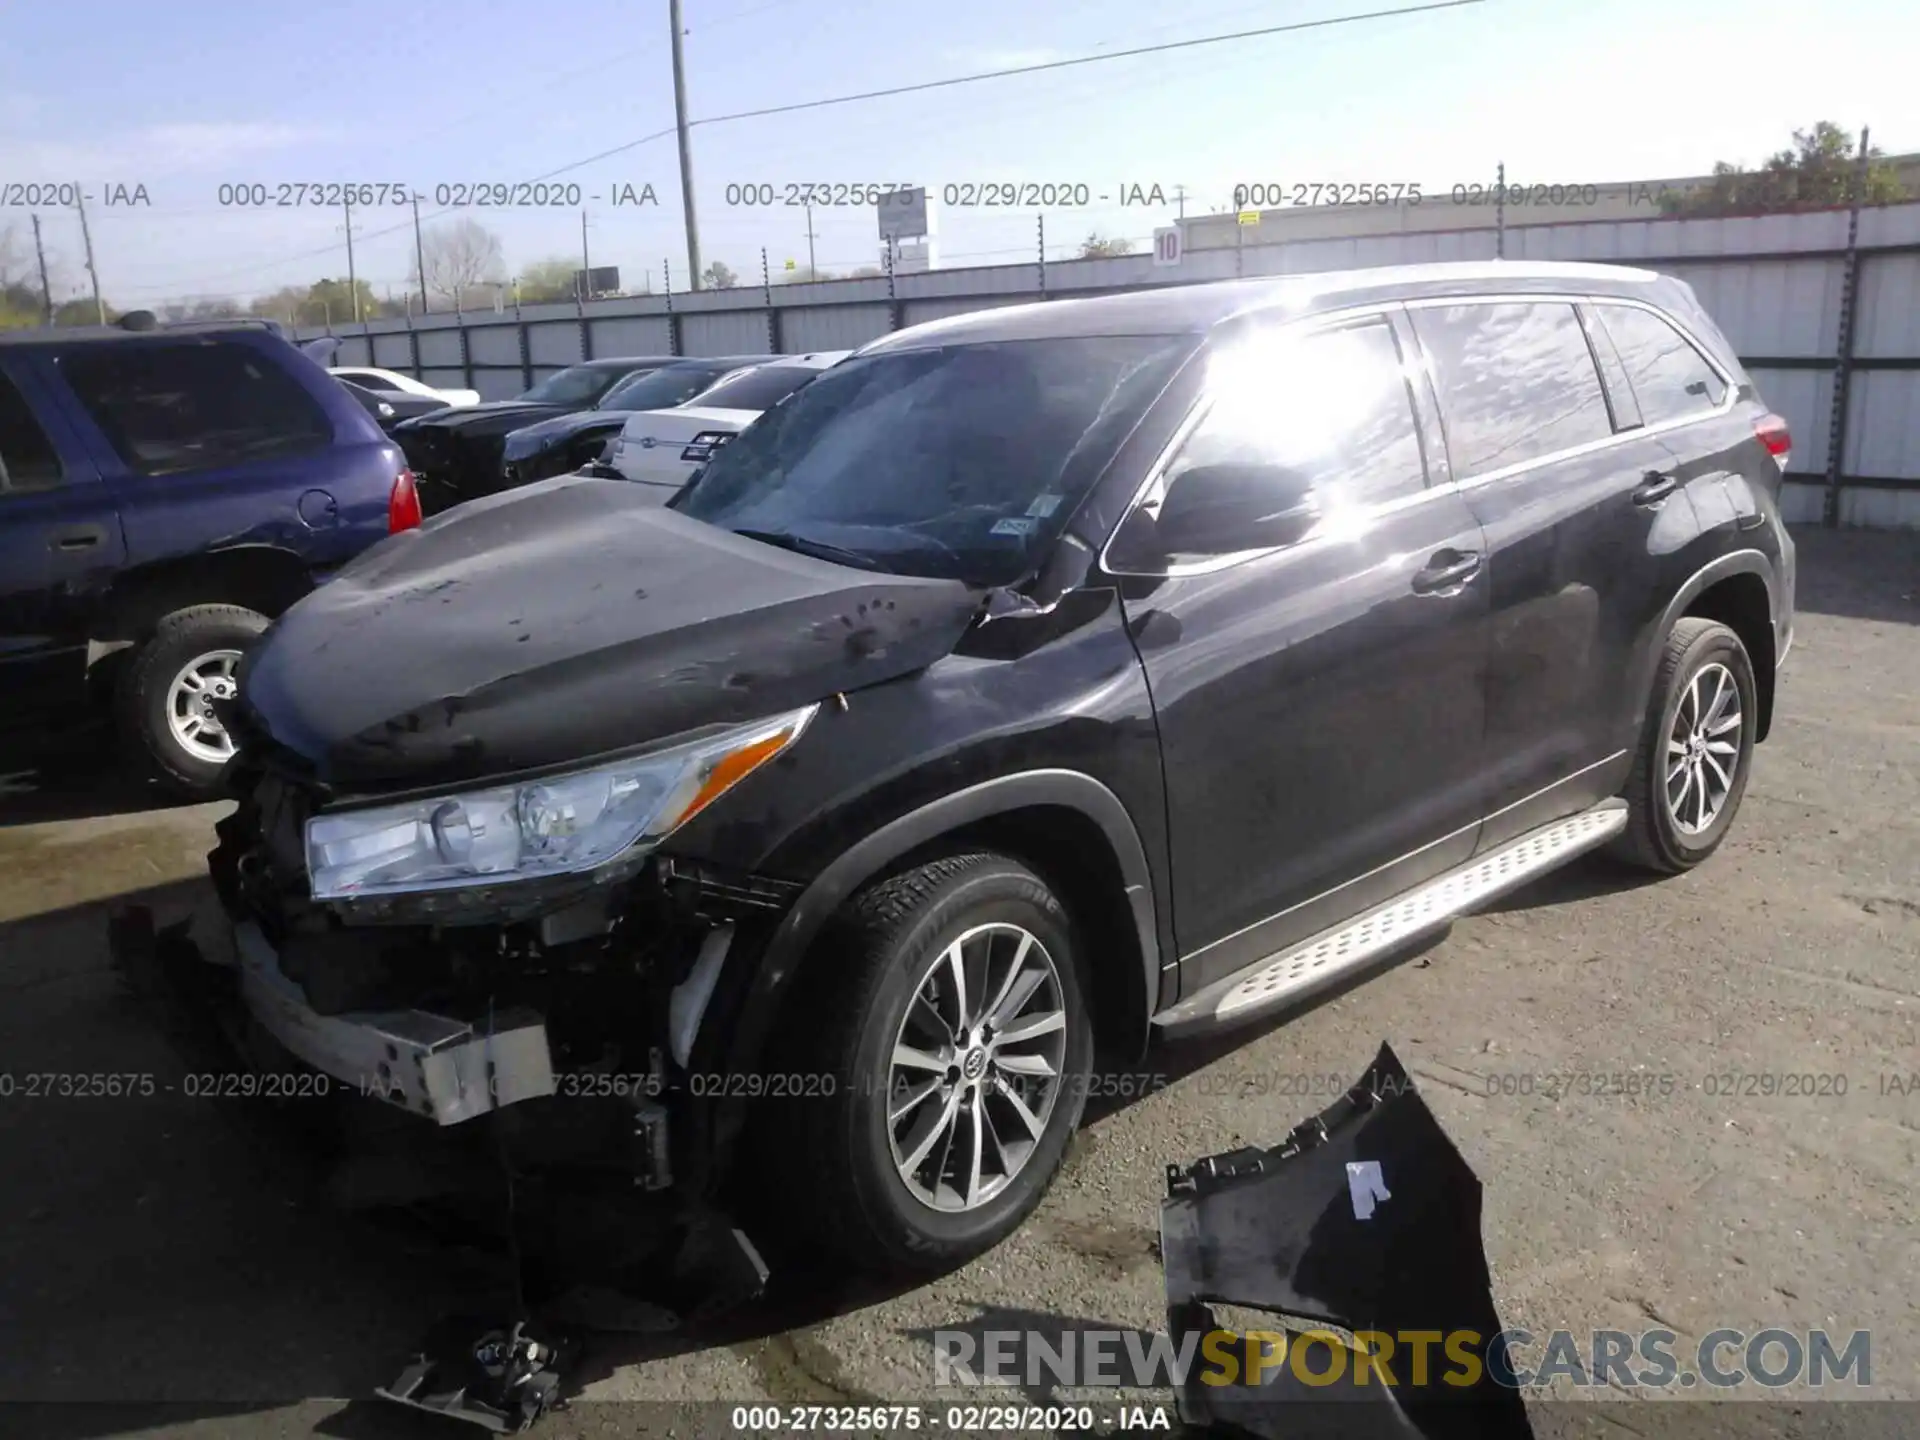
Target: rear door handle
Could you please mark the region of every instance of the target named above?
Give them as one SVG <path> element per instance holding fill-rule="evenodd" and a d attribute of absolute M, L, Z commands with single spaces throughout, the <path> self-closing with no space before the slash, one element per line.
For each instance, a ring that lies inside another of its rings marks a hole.
<path fill-rule="evenodd" d="M 58 532 L 50 539 L 50 548 L 60 552 L 77 552 L 97 547 L 105 538 L 104 528 L 97 526 L 77 526 Z"/>
<path fill-rule="evenodd" d="M 1647 507 L 1656 506 L 1663 502 L 1679 488 L 1679 480 L 1672 473 L 1648 472 L 1640 485 L 1632 493 L 1632 501 L 1637 505 Z"/>
<path fill-rule="evenodd" d="M 1483 561 L 1479 554 L 1453 551 L 1443 551 L 1433 556 L 1427 567 L 1415 574 L 1411 586 L 1417 594 L 1434 594 L 1464 586 L 1479 572 Z"/>

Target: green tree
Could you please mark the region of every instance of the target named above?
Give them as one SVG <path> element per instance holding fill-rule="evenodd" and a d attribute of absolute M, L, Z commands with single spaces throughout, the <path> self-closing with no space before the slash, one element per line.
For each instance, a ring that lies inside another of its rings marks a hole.
<path fill-rule="evenodd" d="M 1122 256 L 1133 253 L 1132 242 L 1123 238 L 1105 239 L 1097 233 L 1092 233 L 1082 244 L 1078 253 L 1078 258 L 1102 258 Z"/>
<path fill-rule="evenodd" d="M 309 290 L 302 312 L 301 324 L 350 324 L 355 322 L 355 294 L 357 289 L 360 319 L 370 318 L 377 312 L 379 303 L 369 282 L 359 279 L 352 288 L 345 279 L 328 279 L 318 280 Z"/>
<path fill-rule="evenodd" d="M 829 271 L 802 264 L 790 269 L 783 269 L 779 277 L 781 283 L 806 283 L 814 281 L 822 281 L 840 278 Z"/>
<path fill-rule="evenodd" d="M 99 324 L 99 313 L 92 295 L 81 298 L 76 298 L 57 304 L 54 313 L 54 324 L 61 327 L 90 326 Z M 113 323 L 121 313 L 112 304 L 103 302 L 107 323 Z"/>
<path fill-rule="evenodd" d="M 705 289 L 727 289 L 736 287 L 739 283 L 738 273 L 722 262 L 716 260 L 709 264 L 702 273 L 701 282 Z"/>
<path fill-rule="evenodd" d="M 883 267 L 870 265 L 857 268 L 850 272 L 847 278 L 853 279 L 870 278 L 883 278 L 886 272 Z"/>
<path fill-rule="evenodd" d="M 1668 214 L 1682 216 L 1724 216 L 1787 212 L 1849 205 L 1858 167 L 1858 138 L 1833 122 L 1819 121 L 1808 131 L 1794 131 L 1793 145 L 1775 153 L 1756 171 L 1725 161 L 1716 163 L 1711 183 L 1698 189 L 1662 196 L 1662 208 Z M 1870 147 L 1861 202 L 1868 205 L 1894 204 L 1907 198 L 1897 172 L 1878 147 Z"/>
<path fill-rule="evenodd" d="M 520 301 L 524 304 L 547 303 L 574 299 L 578 264 L 568 257 L 551 257 L 533 262 L 522 268 L 517 281 Z"/>

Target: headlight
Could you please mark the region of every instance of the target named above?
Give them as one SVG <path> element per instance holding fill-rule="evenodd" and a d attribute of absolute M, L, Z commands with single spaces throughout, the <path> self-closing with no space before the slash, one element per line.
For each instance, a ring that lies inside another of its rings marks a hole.
<path fill-rule="evenodd" d="M 818 709 L 818 704 L 638 757 L 524 783 L 312 818 L 306 827 L 306 855 L 312 895 L 317 900 L 440 889 L 593 870 L 639 847 L 643 854 L 747 776 L 797 742 Z"/>

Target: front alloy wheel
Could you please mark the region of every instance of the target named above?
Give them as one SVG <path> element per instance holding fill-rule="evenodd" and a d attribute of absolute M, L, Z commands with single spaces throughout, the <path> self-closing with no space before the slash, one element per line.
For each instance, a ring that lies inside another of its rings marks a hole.
<path fill-rule="evenodd" d="M 808 1238 L 833 1248 L 852 1265 L 893 1275 L 938 1273 L 995 1246 L 1031 1213 L 1058 1171 L 1084 1107 L 1094 1044 L 1068 914 L 1042 878 L 1009 856 L 973 851 L 939 858 L 876 881 L 848 901 L 816 944 L 794 982 L 802 994 L 779 1067 L 807 1076 L 809 1098 L 764 1115 L 771 1190 L 764 1194 L 786 1230 L 798 1218 Z"/>
<path fill-rule="evenodd" d="M 950 1212 L 973 1210 L 1000 1195 L 1031 1159 L 1059 1100 L 1067 1037 L 1067 1019 L 1058 971 L 1044 944 L 1019 925 L 998 923 L 969 928 L 936 956 L 901 1020 L 890 1060 L 888 1123 L 893 1160 L 906 1188 L 927 1207 Z"/>

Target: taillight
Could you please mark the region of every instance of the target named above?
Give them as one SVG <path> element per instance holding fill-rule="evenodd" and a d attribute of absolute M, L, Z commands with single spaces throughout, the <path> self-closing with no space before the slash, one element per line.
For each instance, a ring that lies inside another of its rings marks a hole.
<path fill-rule="evenodd" d="M 1787 421 L 1777 414 L 1770 413 L 1753 422 L 1756 436 L 1784 472 L 1787 466 L 1792 446 L 1791 434 Z"/>
<path fill-rule="evenodd" d="M 390 494 L 388 516 L 389 533 L 393 534 L 420 526 L 423 518 L 421 503 L 414 474 L 410 469 L 403 469 L 396 477 Z"/>
<path fill-rule="evenodd" d="M 698 433 L 683 451 L 680 458 L 684 461 L 704 461 L 733 438 L 733 432 L 708 431 Z"/>

